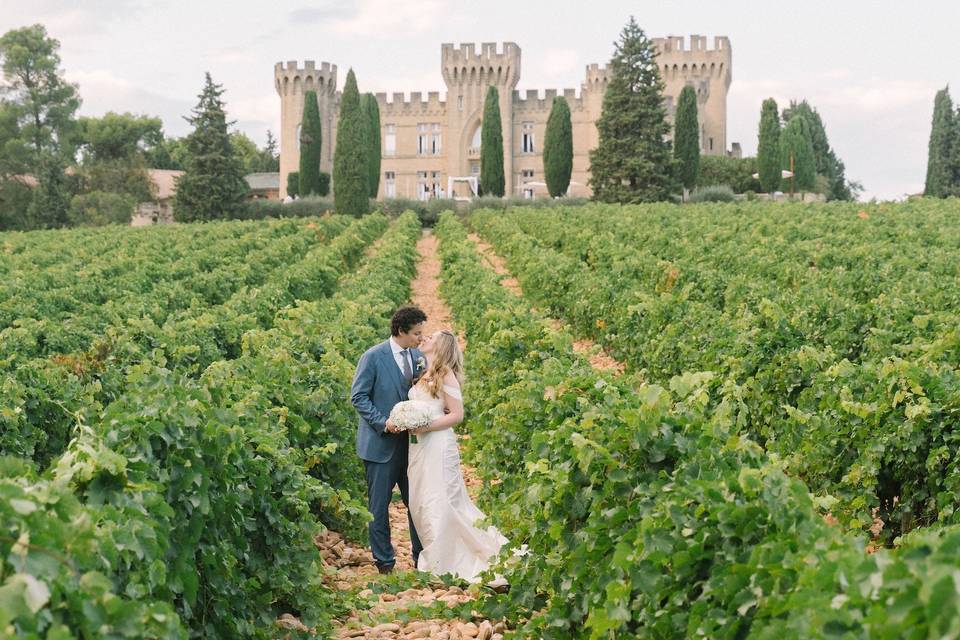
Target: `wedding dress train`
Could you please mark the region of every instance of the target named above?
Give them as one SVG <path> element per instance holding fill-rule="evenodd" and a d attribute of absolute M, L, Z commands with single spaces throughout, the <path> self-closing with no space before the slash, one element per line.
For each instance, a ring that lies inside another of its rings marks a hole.
<path fill-rule="evenodd" d="M 417 566 L 419 570 L 438 575 L 453 574 L 470 582 L 476 582 L 507 541 L 494 526 L 479 529 L 474 523 L 485 516 L 474 504 L 468 495 L 461 470 L 458 444 L 453 428 L 419 434 L 416 442 L 409 443 L 408 474 L 410 486 L 409 501 L 411 515 L 423 547 Z M 442 398 L 434 398 L 420 384 L 410 390 L 408 399 L 429 404 L 434 418 L 444 415 L 444 402 Z M 444 391 L 454 397 L 461 398 L 459 389 L 444 385 Z"/>

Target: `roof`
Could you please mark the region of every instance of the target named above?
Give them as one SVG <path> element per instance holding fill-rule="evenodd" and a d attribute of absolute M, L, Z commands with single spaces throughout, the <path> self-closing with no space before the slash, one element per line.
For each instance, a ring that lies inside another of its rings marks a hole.
<path fill-rule="evenodd" d="M 280 174 L 277 172 L 267 172 L 265 173 L 252 173 L 245 176 L 245 179 L 251 190 L 270 190 L 272 189 L 279 190 L 280 184 Z"/>
<path fill-rule="evenodd" d="M 168 199 L 173 197 L 176 191 L 175 180 L 185 172 L 178 170 L 154 169 L 148 169 L 147 172 L 155 191 L 155 196 L 158 201 Z"/>

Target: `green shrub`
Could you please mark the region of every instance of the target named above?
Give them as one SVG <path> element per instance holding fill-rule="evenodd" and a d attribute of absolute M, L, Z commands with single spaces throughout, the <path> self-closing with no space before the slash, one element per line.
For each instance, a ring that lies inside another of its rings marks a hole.
<path fill-rule="evenodd" d="M 723 185 L 710 185 L 712 186 L 699 187 L 693 190 L 690 195 L 689 201 L 693 203 L 708 202 L 734 202 L 735 196 L 733 191 L 729 186 Z"/>
<path fill-rule="evenodd" d="M 257 220 L 266 218 L 301 217 L 319 216 L 334 209 L 332 198 L 328 198 L 311 196 L 286 203 L 275 200 L 249 200 L 245 206 L 236 213 L 233 219 L 240 219 Z"/>
<path fill-rule="evenodd" d="M 76 195 L 72 198 L 68 212 L 68 221 L 71 226 L 101 226 L 111 224 L 130 224 L 136 205 L 135 198 L 129 195 L 99 191 L 94 191 L 89 193 Z"/>

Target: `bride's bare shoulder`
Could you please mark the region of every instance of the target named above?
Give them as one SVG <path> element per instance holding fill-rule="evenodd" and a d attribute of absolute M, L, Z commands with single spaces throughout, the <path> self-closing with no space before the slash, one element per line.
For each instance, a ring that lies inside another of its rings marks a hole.
<path fill-rule="evenodd" d="M 459 381 L 456 376 L 453 372 L 448 371 L 444 376 L 443 381 L 444 386 L 454 387 L 452 388 L 460 389 L 461 386 Z"/>

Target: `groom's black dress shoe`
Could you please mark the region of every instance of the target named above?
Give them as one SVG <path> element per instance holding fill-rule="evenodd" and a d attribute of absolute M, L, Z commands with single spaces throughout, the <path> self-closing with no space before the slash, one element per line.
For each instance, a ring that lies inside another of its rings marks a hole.
<path fill-rule="evenodd" d="M 392 574 L 393 570 L 393 566 L 377 565 L 378 570 L 380 574 L 389 575 L 387 574 Z"/>

